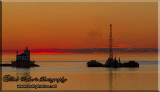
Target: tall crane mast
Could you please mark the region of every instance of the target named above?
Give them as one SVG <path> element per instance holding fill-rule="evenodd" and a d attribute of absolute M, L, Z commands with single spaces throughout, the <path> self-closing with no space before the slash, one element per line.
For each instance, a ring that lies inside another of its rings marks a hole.
<path fill-rule="evenodd" d="M 113 54 L 112 45 L 112 24 L 110 24 L 110 30 L 109 43 L 109 57 L 112 58 L 113 58 Z"/>

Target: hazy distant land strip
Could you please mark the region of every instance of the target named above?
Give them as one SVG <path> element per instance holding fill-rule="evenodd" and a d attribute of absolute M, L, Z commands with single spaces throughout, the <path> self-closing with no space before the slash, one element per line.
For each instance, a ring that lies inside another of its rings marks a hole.
<path fill-rule="evenodd" d="M 104 53 L 109 52 L 109 48 L 94 48 L 88 49 L 90 48 L 82 49 L 59 49 L 53 48 L 51 49 L 33 49 L 32 48 L 31 53 L 44 53 L 42 52 L 49 53 Z M 158 49 L 154 48 L 113 48 L 113 51 L 118 52 L 158 52 Z M 17 51 L 15 50 L 2 50 L 3 53 L 14 53 Z M 23 51 L 23 49 L 22 49 L 18 51 Z"/>

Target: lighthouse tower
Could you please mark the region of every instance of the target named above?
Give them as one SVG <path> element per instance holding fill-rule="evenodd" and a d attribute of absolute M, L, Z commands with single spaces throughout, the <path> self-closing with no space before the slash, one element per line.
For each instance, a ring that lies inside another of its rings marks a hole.
<path fill-rule="evenodd" d="M 30 61 L 30 50 L 28 50 L 27 46 L 24 51 L 24 53 L 18 54 L 18 50 L 17 49 L 16 61 Z"/>

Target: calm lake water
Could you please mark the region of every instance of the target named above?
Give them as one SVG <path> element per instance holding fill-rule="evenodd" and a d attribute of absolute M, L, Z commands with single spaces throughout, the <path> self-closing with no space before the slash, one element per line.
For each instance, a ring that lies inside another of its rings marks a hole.
<path fill-rule="evenodd" d="M 64 54 L 31 54 L 31 59 L 36 61 L 36 63 L 41 66 L 27 69 L 21 68 L 7 67 L 3 67 L 2 70 L 3 71 L 2 76 L 9 75 L 16 77 L 31 76 L 32 78 L 36 77 L 39 78 L 44 76 L 50 78 L 57 78 L 65 76 L 64 77 L 68 80 L 64 83 L 57 83 L 55 82 L 51 83 L 47 81 L 43 82 L 20 82 L 22 81 L 14 82 L 2 82 L 3 86 L 2 85 L 3 90 L 157 90 L 158 88 L 158 57 L 156 53 L 125 53 L 117 54 L 117 56 L 121 57 L 121 62 L 125 62 L 129 60 L 135 60 L 140 63 L 140 67 L 138 68 L 120 68 L 116 69 L 112 68 L 94 67 L 86 67 L 87 60 L 88 61 L 92 59 L 95 59 L 102 63 L 105 63 L 105 61 L 108 55 L 106 54 L 93 53 L 91 54 L 74 54 L 66 53 L 68 54 L 62 53 Z M 27 85 L 30 84 L 41 84 L 50 85 L 57 84 L 57 88 L 40 88 L 36 89 L 32 88 L 17 88 L 17 85 Z M 10 63 L 10 61 L 15 59 L 15 54 L 3 54 L 2 59 L 4 64 L 5 63 Z"/>

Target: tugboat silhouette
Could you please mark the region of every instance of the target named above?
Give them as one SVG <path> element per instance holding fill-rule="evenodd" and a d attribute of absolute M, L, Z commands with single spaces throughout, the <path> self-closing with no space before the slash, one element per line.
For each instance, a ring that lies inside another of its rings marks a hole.
<path fill-rule="evenodd" d="M 130 67 L 128 68 L 133 67 L 139 67 L 139 63 L 138 63 L 134 61 L 130 61 L 125 63 L 121 63 L 120 61 L 120 57 L 118 61 L 115 56 L 115 58 L 113 58 L 112 42 L 112 24 L 110 24 L 110 30 L 109 45 L 109 57 L 105 64 L 102 64 L 96 61 L 97 60 L 92 60 L 88 62 L 87 61 L 87 66 L 90 67 L 111 67 L 115 68 L 124 67 Z"/>

